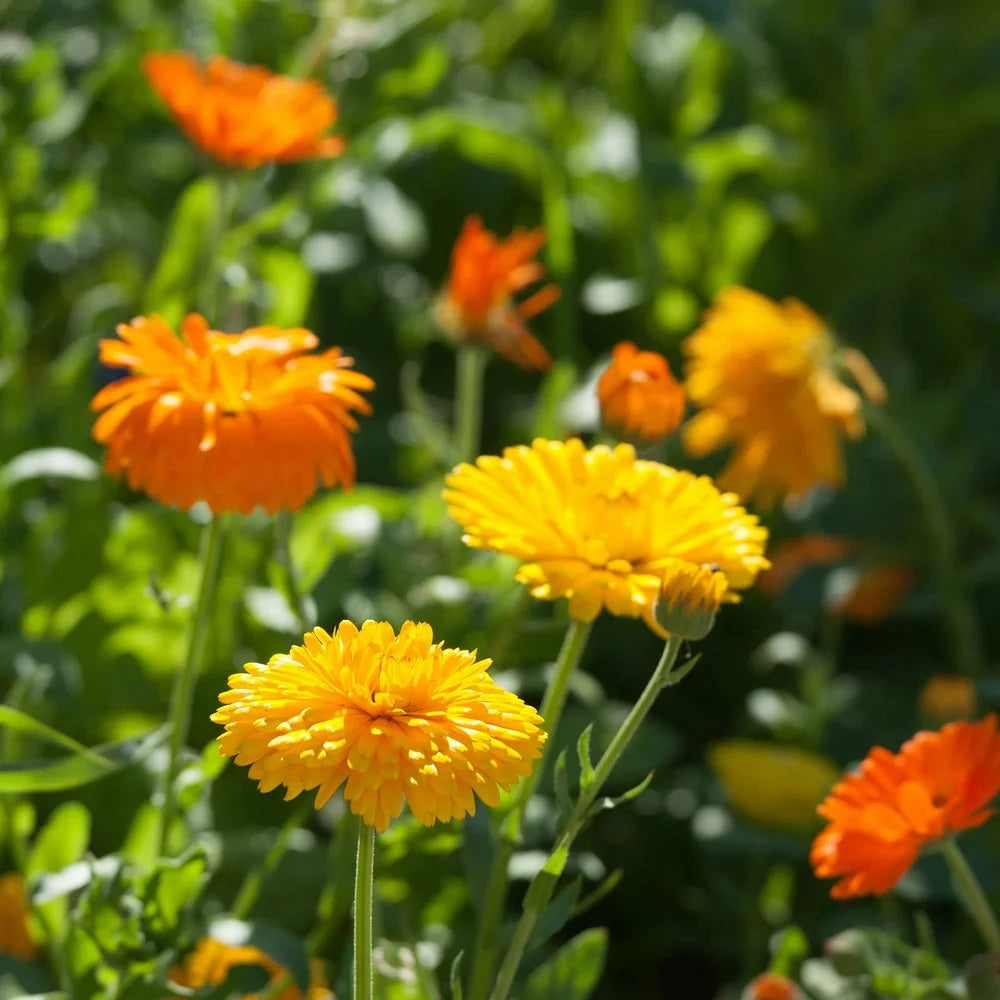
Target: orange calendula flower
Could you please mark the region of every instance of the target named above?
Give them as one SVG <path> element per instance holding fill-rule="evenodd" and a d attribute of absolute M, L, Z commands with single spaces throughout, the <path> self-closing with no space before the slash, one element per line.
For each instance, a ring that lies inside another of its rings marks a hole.
<path fill-rule="evenodd" d="M 318 789 L 315 806 L 319 808 L 346 782 L 344 794 L 353 811 L 381 832 L 401 812 L 404 797 L 417 820 L 426 825 L 475 813 L 475 794 L 492 807 L 498 804 L 501 793 L 529 774 L 545 737 L 538 714 L 516 696 L 496 685 L 486 672 L 491 661 L 477 659 L 475 653 L 434 644 L 430 625 L 405 622 L 397 636 L 389 623 L 368 621 L 359 628 L 344 620 L 332 636 L 318 628 L 304 636 L 304 645 L 272 657 L 268 664 L 247 663 L 245 673 L 232 675 L 212 720 L 226 727 L 219 739 L 221 752 L 246 766 L 264 793 L 284 784 L 289 800 L 304 790 Z"/>
<path fill-rule="evenodd" d="M 28 924 L 30 911 L 24 878 L 14 871 L 0 875 L 0 956 L 7 955 L 23 961 L 29 961 L 36 957 L 38 949 L 31 935 Z"/>
<path fill-rule="evenodd" d="M 976 687 L 970 677 L 959 675 L 946 675 L 942 674 L 933 676 L 926 682 L 919 696 L 918 705 L 920 714 L 939 723 L 969 718 L 975 714 L 977 701 Z"/>
<path fill-rule="evenodd" d="M 863 571 L 848 592 L 834 601 L 830 611 L 837 616 L 864 624 L 875 624 L 889 618 L 901 605 L 913 582 L 913 572 L 906 567 L 894 566 L 877 566 Z"/>
<path fill-rule="evenodd" d="M 745 288 L 731 287 L 720 292 L 700 327 L 683 344 L 688 360 L 685 384 L 689 398 L 702 410 L 685 426 L 684 443 L 690 453 L 700 457 L 731 444 L 734 452 L 720 479 L 720 485 L 746 498 L 754 496 L 765 506 L 781 498 L 798 498 L 819 485 L 840 486 L 844 478 L 841 435 L 857 438 L 864 433 L 860 395 L 841 381 L 838 369 L 847 369 L 868 397 L 879 403 L 885 396 L 884 386 L 865 358 L 857 351 L 839 348 L 819 316 L 793 298 L 779 303 Z"/>
<path fill-rule="evenodd" d="M 190 141 L 218 161 L 233 167 L 252 168 L 271 162 L 288 162 L 335 156 L 342 152 L 346 144 L 341 137 L 326 134 L 337 118 L 337 102 L 317 83 L 275 74 L 263 67 L 245 65 L 217 55 L 202 64 L 189 54 L 178 52 L 155 52 L 144 58 L 144 73 Z"/>
<path fill-rule="evenodd" d="M 659 634 L 663 634 L 654 617 L 654 604 L 687 606 L 702 612 L 738 598 L 735 592 L 750 586 L 767 563 L 763 553 L 768 531 L 746 512 L 733 494 L 721 494 L 710 479 L 637 458 L 632 445 L 585 447 L 578 438 L 566 442 L 537 440 L 530 446 L 507 447 L 501 456 L 482 456 L 473 465 L 461 464 L 448 476 L 445 497 L 450 513 L 464 530 L 464 541 L 472 547 L 495 550 L 523 561 L 516 578 L 530 587 L 533 596 L 544 599 L 568 598 L 571 617 L 591 622 L 603 608 L 616 615 L 642 618 Z"/>
<path fill-rule="evenodd" d="M 518 304 L 513 299 L 514 294 L 544 277 L 544 267 L 533 259 L 545 241 L 545 231 L 516 229 L 505 241 L 486 230 L 477 216 L 467 218 L 453 250 L 448 280 L 436 306 L 437 319 L 450 338 L 459 343 L 474 343 L 488 346 L 526 370 L 546 371 L 552 360 L 548 352 L 527 330 L 524 321 L 544 310 L 559 297 L 557 286 L 546 285 Z"/>
<path fill-rule="evenodd" d="M 770 554 L 771 567 L 761 576 L 759 584 L 761 591 L 771 596 L 775 596 L 783 592 L 802 571 L 814 566 L 831 566 L 845 561 L 853 552 L 856 546 L 847 538 L 820 534 L 814 534 L 784 541 L 775 546 Z"/>
<path fill-rule="evenodd" d="M 251 945 L 233 946 L 208 938 L 203 938 L 181 966 L 172 971 L 171 983 L 191 990 L 223 983 L 232 969 L 238 966 L 247 966 L 263 969 L 269 976 L 272 984 L 286 975 L 288 970 L 260 949 Z M 304 994 L 294 983 L 274 995 L 274 1000 L 333 1000 L 333 995 L 327 985 L 321 962 L 314 960 L 310 963 L 311 981 L 308 991 Z M 243 1000 L 257 1000 L 258 994 L 244 995 Z"/>
<path fill-rule="evenodd" d="M 924 731 L 911 738 L 896 755 L 880 747 L 872 749 L 858 770 L 839 782 L 817 810 L 830 823 L 813 842 L 810 859 L 817 877 L 838 879 L 830 895 L 840 899 L 888 892 L 915 862 L 922 848 L 956 832 L 983 824 L 993 812 L 987 807 L 1000 790 L 1000 741 L 996 716 L 991 715 L 976 723 L 952 722 L 936 732 Z"/>
<path fill-rule="evenodd" d="M 742 1000 L 800 1000 L 802 995 L 795 983 L 785 977 L 772 973 L 765 973 L 755 978 L 747 987 L 742 996 Z"/>
<path fill-rule="evenodd" d="M 640 351 L 633 342 L 622 342 L 615 346 L 610 363 L 598 382 L 597 391 L 604 423 L 616 432 L 629 438 L 651 441 L 662 439 L 678 427 L 684 415 L 685 399 L 683 387 L 674 377 L 665 356 L 651 351 Z"/>
<path fill-rule="evenodd" d="M 129 369 L 130 375 L 101 389 L 91 402 L 92 410 L 103 411 L 94 425 L 95 440 L 108 446 L 105 468 L 161 502 L 186 508 L 203 499 L 214 512 L 297 509 L 316 492 L 318 478 L 328 487 L 354 485 L 355 463 L 348 432 L 358 429 L 352 412 L 370 413 L 370 406 L 358 393 L 374 388 L 371 378 L 349 369 L 353 362 L 335 347 L 318 354 L 307 353 L 319 344 L 315 335 L 304 329 L 253 328 L 239 335 L 210 330 L 203 316 L 187 315 L 179 339 L 159 316 L 141 317 L 117 327 L 119 338 L 100 341 L 100 360 L 106 365 Z"/>

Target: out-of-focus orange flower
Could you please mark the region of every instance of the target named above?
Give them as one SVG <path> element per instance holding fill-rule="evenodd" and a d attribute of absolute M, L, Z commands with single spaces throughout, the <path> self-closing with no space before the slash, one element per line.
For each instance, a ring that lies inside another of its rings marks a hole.
<path fill-rule="evenodd" d="M 795 983 L 785 977 L 772 973 L 765 973 L 755 978 L 747 987 L 742 996 L 742 1000 L 799 1000 L 801 993 Z"/>
<path fill-rule="evenodd" d="M 175 985 L 191 989 L 195 989 L 223 983 L 233 967 L 248 966 L 262 969 L 269 975 L 271 985 L 287 974 L 287 970 L 262 950 L 252 945 L 235 946 L 224 944 L 211 938 L 203 938 L 181 966 L 172 971 L 171 980 Z M 310 963 L 310 985 L 306 995 L 293 983 L 275 995 L 274 1000 L 333 1000 L 333 995 L 327 985 L 321 962 L 314 960 Z M 258 994 L 244 995 L 243 1000 L 257 1000 Z"/>
<path fill-rule="evenodd" d="M 546 371 L 552 360 L 547 350 L 527 330 L 524 321 L 549 307 L 560 296 L 556 285 L 546 285 L 518 304 L 513 299 L 514 294 L 543 277 L 544 267 L 533 259 L 545 241 L 545 231 L 516 229 L 505 241 L 486 230 L 478 217 L 470 216 L 466 221 L 453 249 L 448 279 L 436 306 L 437 319 L 448 336 L 457 343 L 477 343 L 490 347 L 525 370 Z"/>
<path fill-rule="evenodd" d="M 767 506 L 780 498 L 799 498 L 818 485 L 839 486 L 844 477 L 840 435 L 858 438 L 864 433 L 860 396 L 840 380 L 840 369 L 848 370 L 865 393 L 876 402 L 885 398 L 884 386 L 861 352 L 840 348 L 819 317 L 802 303 L 791 299 L 779 303 L 745 288 L 731 287 L 720 292 L 701 325 L 683 344 L 688 360 L 685 386 L 690 400 L 702 409 L 685 427 L 684 442 L 691 455 L 702 456 L 732 444 L 733 453 L 719 480 L 720 486 Z"/>
<path fill-rule="evenodd" d="M 759 586 L 764 593 L 774 597 L 783 592 L 800 573 L 809 567 L 834 565 L 848 558 L 856 547 L 849 539 L 821 534 L 812 534 L 800 538 L 788 539 L 778 544 L 770 555 L 771 568 L 761 575 Z"/>
<path fill-rule="evenodd" d="M 153 52 L 144 59 L 144 73 L 190 141 L 215 159 L 229 166 L 252 168 L 271 162 L 288 162 L 335 156 L 341 153 L 346 145 L 342 138 L 325 134 L 337 119 L 337 103 L 317 82 L 298 80 L 272 72 L 261 66 L 248 66 L 217 55 L 202 64 L 189 54 L 178 52 Z"/>
<path fill-rule="evenodd" d="M 117 327 L 119 338 L 100 341 L 100 359 L 106 365 L 129 369 L 130 375 L 99 390 L 90 406 L 101 413 L 94 426 L 94 438 L 108 448 L 105 466 L 111 474 L 124 474 L 132 488 L 140 489 L 161 502 L 186 508 L 203 499 L 215 513 L 233 510 L 248 513 L 259 505 L 272 514 L 280 508 L 297 509 L 316 492 L 318 478 L 327 486 L 353 486 L 355 463 L 348 432 L 358 429 L 352 412 L 369 413 L 371 407 L 358 393 L 374 388 L 371 378 L 349 369 L 353 362 L 336 348 L 309 355 L 319 341 L 309 330 L 257 327 L 236 335 L 210 330 L 204 318 L 194 313 L 185 318 L 180 339 L 159 316 L 141 317 Z"/>
<path fill-rule="evenodd" d="M 651 351 L 640 351 L 633 342 L 622 342 L 615 346 L 610 363 L 601 376 L 597 388 L 603 420 L 607 426 L 625 437 L 653 441 L 661 439 L 674 431 L 683 419 L 685 404 L 684 388 L 674 377 L 665 356 Z"/>
<path fill-rule="evenodd" d="M 23 961 L 30 961 L 37 955 L 38 949 L 31 935 L 28 925 L 30 911 L 24 879 L 21 875 L 15 872 L 8 872 L 0 876 L 0 955 L 8 955 Z"/>
<path fill-rule="evenodd" d="M 975 685 L 968 676 L 954 674 L 948 675 L 942 674 L 933 676 L 926 682 L 919 696 L 918 707 L 922 715 L 939 723 L 969 718 L 975 714 L 977 701 Z"/>
<path fill-rule="evenodd" d="M 888 892 L 915 862 L 922 848 L 956 832 L 983 824 L 993 812 L 987 806 L 1000 790 L 1000 741 L 996 716 L 991 715 L 976 723 L 952 722 L 936 732 L 924 731 L 912 737 L 896 755 L 878 746 L 869 753 L 858 770 L 839 782 L 817 810 L 829 823 L 813 842 L 810 859 L 817 877 L 838 879 L 830 895 L 840 899 Z"/>
<path fill-rule="evenodd" d="M 863 571 L 849 592 L 835 601 L 830 610 L 834 615 L 864 624 L 874 624 L 889 618 L 900 606 L 913 581 L 912 571 L 905 567 L 895 566 L 878 566 Z"/>

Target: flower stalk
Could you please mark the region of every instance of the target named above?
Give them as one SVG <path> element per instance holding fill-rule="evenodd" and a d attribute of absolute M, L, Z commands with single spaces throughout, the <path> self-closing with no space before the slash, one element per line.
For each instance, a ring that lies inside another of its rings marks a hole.
<path fill-rule="evenodd" d="M 600 791 L 633 738 L 661 692 L 685 676 L 690 666 L 673 675 L 673 669 L 684 640 L 672 635 L 667 641 L 659 661 L 645 688 L 595 767 L 591 781 L 583 788 L 549 860 L 532 882 L 525 897 L 523 910 L 510 945 L 503 960 L 490 1000 L 506 1000 L 536 924 L 550 900 L 573 843 L 589 818 Z"/>
<path fill-rule="evenodd" d="M 517 787 L 513 804 L 502 824 L 500 839 L 493 857 L 487 890 L 476 932 L 469 989 L 470 1000 L 484 1000 L 496 963 L 497 940 L 506 897 L 508 865 L 519 842 L 523 815 L 528 802 L 545 767 L 565 702 L 570 679 L 580 661 L 592 628 L 592 623 L 572 619 L 566 633 L 540 709 L 548 739 L 543 749 L 543 755 L 531 773 Z"/>
<path fill-rule="evenodd" d="M 354 920 L 354 1000 L 373 1000 L 373 967 L 372 954 L 373 932 L 373 897 L 375 828 L 363 821 L 360 825 L 356 869 Z"/>
<path fill-rule="evenodd" d="M 942 841 L 941 848 L 948 866 L 956 892 L 975 923 L 988 949 L 992 952 L 1000 951 L 1000 924 L 977 878 L 954 837 L 950 837 Z"/>
<path fill-rule="evenodd" d="M 466 344 L 458 347 L 456 363 L 456 386 L 455 449 L 457 462 L 472 462 L 479 453 L 481 441 L 483 389 L 487 355 L 485 350 L 475 345 Z"/>
<path fill-rule="evenodd" d="M 159 854 L 164 854 L 167 848 L 170 828 L 176 808 L 176 784 L 182 750 L 186 743 L 189 730 L 195 682 L 200 672 L 217 589 L 223 534 L 223 519 L 214 514 L 204 529 L 200 558 L 201 576 L 191 623 L 185 659 L 174 681 L 169 714 L 169 729 L 168 760 L 163 776 L 163 800 L 159 838 Z"/>

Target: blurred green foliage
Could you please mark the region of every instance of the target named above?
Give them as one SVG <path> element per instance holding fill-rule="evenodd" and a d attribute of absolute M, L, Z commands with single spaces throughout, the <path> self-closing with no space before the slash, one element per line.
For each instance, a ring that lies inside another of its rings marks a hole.
<path fill-rule="evenodd" d="M 11 703 L 88 746 L 145 734 L 162 722 L 195 585 L 198 525 L 188 514 L 163 510 L 100 474 L 87 404 L 109 374 L 96 364 L 97 341 L 134 314 L 156 310 L 175 322 L 198 298 L 203 237 L 225 183 L 173 127 L 139 72 L 144 52 L 173 46 L 316 75 L 339 97 L 345 156 L 239 178 L 239 212 L 221 247 L 233 329 L 258 322 L 309 325 L 326 344 L 341 344 L 376 381 L 375 411 L 356 439 L 360 488 L 319 498 L 294 520 L 291 553 L 324 626 L 347 618 L 428 619 L 439 636 L 493 656 L 503 681 L 535 698 L 564 628 L 563 610 L 520 601 L 509 562 L 463 552 L 439 498 L 454 362 L 429 313 L 464 215 L 478 212 L 495 231 L 544 224 L 548 267 L 564 295 L 533 327 L 561 361 L 544 381 L 496 361 L 487 372 L 486 448 L 593 427 L 587 376 L 617 340 L 632 339 L 680 361 L 679 345 L 715 291 L 732 281 L 808 302 L 871 358 L 890 386 L 890 405 L 929 459 L 958 531 L 961 562 L 982 612 L 1000 600 L 1000 398 L 998 220 L 1000 5 L 886 0 L 837 3 L 490 0 L 301 0 L 0 0 L 0 689 Z M 818 529 L 845 533 L 914 568 L 918 581 L 900 616 L 869 629 L 849 625 L 838 639 L 839 678 L 817 693 L 810 667 L 825 654 L 819 578 L 775 603 L 755 594 L 722 614 L 697 671 L 663 701 L 617 791 L 658 768 L 650 791 L 595 823 L 570 866 L 588 892 L 623 865 L 622 881 L 579 920 L 571 912 L 549 962 L 528 975 L 523 997 L 594 996 L 709 998 L 768 965 L 770 939 L 795 916 L 815 948 L 832 931 L 875 916 L 876 907 L 831 905 L 805 865 L 806 840 L 753 827 L 730 814 L 706 765 L 706 748 L 721 736 L 770 734 L 820 746 L 845 765 L 876 743 L 895 746 L 919 725 L 914 698 L 925 677 L 948 668 L 921 515 L 882 442 L 872 437 L 851 449 L 848 490 L 771 520 L 776 539 Z M 230 670 L 288 646 L 296 627 L 269 519 L 250 516 L 229 531 L 209 663 L 199 685 L 193 743 L 210 749 L 189 762 L 188 822 L 216 843 L 211 898 L 229 902 L 290 808 L 229 770 L 213 786 L 210 709 Z M 404 818 L 381 840 L 379 870 L 388 997 L 423 996 L 425 975 L 444 983 L 474 909 L 458 858 L 460 827 L 426 830 Z M 67 837 L 39 873 L 133 845 L 158 762 L 155 755 L 114 780 L 77 789 L 80 805 L 37 796 L 44 833 L 75 818 L 84 843 Z M 658 642 L 635 622 L 601 620 L 561 736 L 570 748 L 588 720 L 605 741 L 655 661 Z M 145 956 L 172 919 L 161 896 L 176 870 L 118 874 L 81 898 L 94 942 L 108 935 Z M 330 808 L 298 834 L 258 904 L 271 923 L 302 935 L 311 931 L 329 831 L 341 822 Z M 932 858 L 902 888 L 941 924 L 942 942 L 967 950 Z M 519 877 L 531 878 L 554 819 L 531 814 Z M 981 870 L 994 888 L 998 880 L 996 831 L 981 838 Z M 753 655 L 776 632 L 802 636 L 788 656 Z M 476 883 L 475 831 L 483 816 L 469 822 L 463 850 Z M 997 618 L 984 614 L 984 646 L 995 663 Z M 340 937 L 329 950 L 336 969 L 348 944 Z M 881 912 L 913 940 L 902 913 Z M 1000 695 L 995 683 L 981 685 L 986 706 Z"/>

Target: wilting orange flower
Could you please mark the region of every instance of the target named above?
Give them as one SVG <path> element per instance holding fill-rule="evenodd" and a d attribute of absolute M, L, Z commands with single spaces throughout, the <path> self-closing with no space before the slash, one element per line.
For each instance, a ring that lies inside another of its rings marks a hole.
<path fill-rule="evenodd" d="M 765 973 L 755 978 L 748 986 L 744 992 L 742 1000 L 799 1000 L 801 993 L 795 983 L 783 976 L 771 973 Z"/>
<path fill-rule="evenodd" d="M 28 924 L 30 911 L 24 879 L 17 872 L 8 872 L 0 876 L 0 956 L 8 955 L 23 961 L 30 961 L 37 955 L 38 949 L 31 935 Z"/>
<path fill-rule="evenodd" d="M 921 715 L 939 722 L 944 722 L 968 718 L 975 714 L 977 699 L 975 685 L 969 677 L 955 674 L 941 674 L 930 677 L 919 694 L 918 707 Z"/>
<path fill-rule="evenodd" d="M 318 628 L 304 636 L 304 645 L 272 657 L 268 664 L 246 663 L 246 673 L 232 675 L 212 720 L 227 728 L 219 738 L 221 752 L 246 766 L 263 793 L 285 784 L 289 800 L 304 790 L 318 789 L 315 807 L 320 808 L 346 780 L 345 797 L 354 812 L 381 832 L 401 810 L 405 798 L 417 820 L 426 825 L 475 813 L 474 793 L 489 805 L 498 805 L 500 794 L 529 773 L 545 739 L 539 715 L 517 697 L 496 685 L 486 672 L 491 661 L 477 659 L 475 653 L 434 644 L 430 625 L 405 622 L 397 636 L 389 623 L 368 621 L 360 628 L 345 620 L 332 636 Z"/>
<path fill-rule="evenodd" d="M 507 447 L 501 456 L 481 456 L 474 465 L 461 464 L 448 476 L 445 497 L 450 513 L 463 528 L 465 544 L 511 555 L 523 561 L 516 578 L 529 586 L 533 596 L 544 599 L 569 598 L 570 616 L 583 621 L 594 620 L 604 607 L 614 615 L 641 617 L 661 635 L 654 617 L 654 603 L 688 606 L 697 611 L 717 610 L 720 602 L 737 600 L 736 591 L 749 587 L 767 562 L 762 553 L 768 532 L 738 504 L 736 496 L 720 493 L 710 480 L 651 461 L 638 460 L 632 445 L 585 447 L 578 438 L 566 442 L 537 440 L 530 446 Z"/>
<path fill-rule="evenodd" d="M 132 374 L 99 390 L 90 406 L 103 412 L 94 425 L 94 437 L 108 448 L 105 467 L 111 474 L 124 474 L 129 484 L 164 503 L 186 508 L 203 499 L 215 513 L 234 510 L 249 514 L 258 504 L 270 512 L 298 508 L 315 493 L 318 477 L 328 486 L 353 486 L 355 465 L 348 431 L 358 429 L 352 411 L 370 413 L 370 405 L 358 394 L 374 387 L 371 378 L 348 369 L 353 362 L 335 347 L 318 354 L 306 354 L 319 343 L 315 335 L 305 329 L 252 328 L 239 335 L 210 330 L 203 316 L 187 315 L 179 339 L 159 316 L 141 317 L 117 327 L 119 338 L 100 341 L 100 361 L 109 366 L 126 368 Z"/>
<path fill-rule="evenodd" d="M 770 555 L 771 567 L 761 575 L 759 584 L 761 591 L 771 596 L 775 596 L 783 592 L 802 571 L 813 566 L 825 566 L 834 565 L 847 559 L 856 548 L 849 539 L 821 534 L 813 534 L 784 541 L 775 546 Z"/>
<path fill-rule="evenodd" d="M 476 343 L 488 346 L 526 370 L 547 371 L 552 360 L 548 352 L 527 330 L 524 321 L 544 310 L 559 297 L 557 286 L 546 285 L 518 304 L 513 299 L 514 294 L 543 277 L 544 267 L 533 259 L 545 241 L 545 231 L 516 229 L 505 241 L 486 230 L 478 216 L 469 216 L 453 248 L 449 278 L 436 306 L 437 319 L 450 338 L 459 343 Z"/>
<path fill-rule="evenodd" d="M 231 946 L 209 938 L 204 938 L 198 942 L 197 946 L 180 967 L 174 969 L 171 975 L 171 982 L 177 986 L 194 989 L 223 983 L 233 967 L 248 966 L 262 969 L 267 972 L 273 984 L 289 971 L 260 949 L 253 945 Z M 333 1000 L 333 995 L 327 986 L 321 962 L 314 960 L 310 963 L 311 981 L 306 995 L 293 983 L 275 995 L 274 1000 Z M 242 1000 L 257 1000 L 258 994 L 246 994 Z"/>
<path fill-rule="evenodd" d="M 686 341 L 683 348 L 689 359 L 685 381 L 688 397 L 702 410 L 685 426 L 684 443 L 690 453 L 699 457 L 731 444 L 734 452 L 720 479 L 720 485 L 746 498 L 754 496 L 765 506 L 782 497 L 798 498 L 817 485 L 841 485 L 844 475 L 840 435 L 858 438 L 864 432 L 860 395 L 840 380 L 838 368 L 847 368 L 869 398 L 880 402 L 885 396 L 884 386 L 865 358 L 855 350 L 840 349 L 818 316 L 802 303 L 791 299 L 778 303 L 745 288 L 732 287 L 721 291 L 700 327 Z"/>
<path fill-rule="evenodd" d="M 813 842 L 810 861 L 818 877 L 839 879 L 830 893 L 835 899 L 887 893 L 917 860 L 920 849 L 956 832 L 983 824 L 993 812 L 987 806 L 1000 790 L 1000 739 L 994 714 L 976 723 L 952 722 L 936 732 L 924 731 L 909 739 L 896 755 L 878 746 L 870 752 L 858 770 L 839 782 L 817 810 L 830 823 Z"/>
<path fill-rule="evenodd" d="M 191 142 L 217 160 L 230 166 L 252 168 L 271 162 L 287 162 L 335 156 L 342 152 L 346 144 L 342 138 L 325 134 L 337 119 L 337 103 L 319 84 L 272 73 L 264 67 L 246 65 L 215 55 L 203 65 L 190 55 L 179 52 L 156 52 L 146 56 L 143 66 L 146 76 Z"/>
<path fill-rule="evenodd" d="M 653 441 L 663 438 L 678 427 L 684 415 L 685 401 L 683 388 L 673 375 L 666 358 L 659 353 L 639 350 L 633 342 L 622 342 L 615 346 L 610 363 L 601 376 L 597 388 L 603 420 L 607 426 L 626 437 Z"/>
<path fill-rule="evenodd" d="M 832 603 L 831 612 L 838 616 L 865 624 L 874 624 L 889 618 L 900 606 L 913 581 L 913 572 L 906 567 L 894 566 L 877 566 L 863 571 L 849 591 Z"/>

